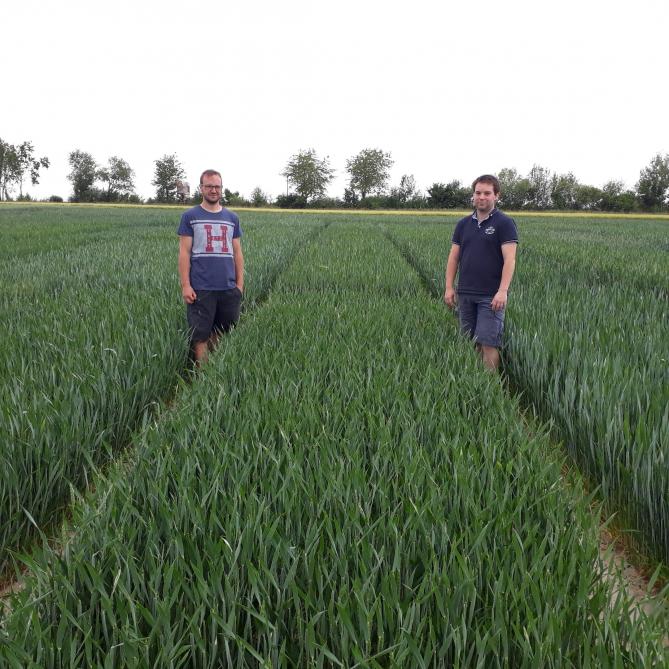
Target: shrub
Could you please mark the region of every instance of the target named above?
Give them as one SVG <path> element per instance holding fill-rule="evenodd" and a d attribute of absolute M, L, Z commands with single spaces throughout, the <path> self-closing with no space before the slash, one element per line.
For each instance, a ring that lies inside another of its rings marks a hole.
<path fill-rule="evenodd" d="M 305 197 L 293 193 L 286 195 L 279 195 L 276 200 L 276 205 L 280 208 L 288 208 L 301 209 L 307 207 L 307 201 Z"/>
<path fill-rule="evenodd" d="M 344 203 L 337 198 L 327 197 L 323 197 L 321 198 L 315 199 L 308 203 L 308 208 L 323 209 L 338 209 L 343 207 Z"/>

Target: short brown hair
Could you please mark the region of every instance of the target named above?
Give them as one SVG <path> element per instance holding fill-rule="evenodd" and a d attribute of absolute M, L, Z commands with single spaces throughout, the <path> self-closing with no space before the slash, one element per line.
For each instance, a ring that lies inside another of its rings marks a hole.
<path fill-rule="evenodd" d="M 221 174 L 217 171 L 212 169 L 207 169 L 201 174 L 200 179 L 200 185 L 202 185 L 204 176 L 205 177 L 207 177 L 218 176 L 221 180 L 222 183 L 222 178 Z"/>
<path fill-rule="evenodd" d="M 484 174 L 477 178 L 472 184 L 472 190 L 475 191 L 477 183 L 483 183 L 492 185 L 493 189 L 495 195 L 499 195 L 500 191 L 500 183 L 497 177 L 493 175 L 488 174 Z"/>

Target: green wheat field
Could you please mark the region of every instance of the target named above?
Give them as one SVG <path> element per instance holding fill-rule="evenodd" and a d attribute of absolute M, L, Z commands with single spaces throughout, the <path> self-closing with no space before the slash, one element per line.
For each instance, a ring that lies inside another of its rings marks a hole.
<path fill-rule="evenodd" d="M 486 373 L 443 302 L 444 267 L 457 215 L 369 214 L 240 210 L 247 274 L 242 320 L 198 374 L 189 370 L 185 317 L 176 270 L 179 208 L 0 206 L 0 322 L 0 572 L 6 585 L 19 576 L 24 585 L 0 610 L 0 667 L 407 667 L 668 667 L 666 608 L 645 615 L 602 574 L 598 532 L 603 512 L 653 563 L 669 565 L 669 219 L 516 215 L 521 242 L 509 301 L 502 376 Z"/>

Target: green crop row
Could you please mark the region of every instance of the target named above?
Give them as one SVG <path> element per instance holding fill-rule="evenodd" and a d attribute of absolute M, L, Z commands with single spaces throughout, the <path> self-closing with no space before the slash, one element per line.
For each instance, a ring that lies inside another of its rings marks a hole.
<path fill-rule="evenodd" d="M 618 512 L 621 524 L 630 528 L 639 545 L 669 565 L 669 398 L 669 307 L 667 289 L 669 282 L 669 233 L 665 221 L 592 221 L 529 218 L 518 220 L 521 242 L 509 304 L 505 367 L 514 384 L 546 417 L 552 419 L 569 452 L 600 490 L 610 513 Z M 434 225 L 389 226 L 390 234 L 418 268 L 437 299 L 443 294 L 445 261 L 453 225 Z"/>
<path fill-rule="evenodd" d="M 71 219 L 45 218 L 45 209 L 10 209 L 0 211 L 0 232 L 13 239 L 17 255 L 8 257 L 1 270 L 0 318 L 4 325 L 0 356 L 0 471 L 0 575 L 8 569 L 13 554 L 41 527 L 58 517 L 71 496 L 71 488 L 88 484 L 90 469 L 109 460 L 129 439 L 133 430 L 146 419 L 155 403 L 171 394 L 186 363 L 188 345 L 176 267 L 176 214 L 157 211 L 85 210 L 93 220 L 86 224 L 79 209 Z M 249 224 L 248 304 L 265 294 L 277 272 L 292 251 L 318 222 L 298 226 L 289 224 L 271 231 L 259 224 Z"/>
<path fill-rule="evenodd" d="M 542 430 L 529 435 L 497 377 L 484 372 L 471 349 L 464 349 L 454 327 L 377 225 L 333 224 L 303 249 L 277 281 L 269 297 L 230 334 L 190 388 L 183 388 L 173 407 L 136 435 L 133 465 L 113 468 L 75 513 L 72 537 L 64 537 L 62 551 L 35 556 L 26 590 L 17 597 L 4 626 L 0 657 L 7 667 L 621 667 L 658 666 L 668 658 L 656 639 L 663 630 L 643 615 L 634 622 L 627 599 L 611 601 L 608 583 L 600 578 L 596 523 L 586 504 L 565 487 Z"/>

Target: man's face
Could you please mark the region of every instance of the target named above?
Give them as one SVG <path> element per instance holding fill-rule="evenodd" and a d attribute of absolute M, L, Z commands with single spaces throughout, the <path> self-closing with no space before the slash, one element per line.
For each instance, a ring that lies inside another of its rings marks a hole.
<path fill-rule="evenodd" d="M 216 175 L 212 176 L 205 176 L 200 186 L 202 195 L 205 201 L 213 205 L 217 204 L 221 200 L 222 184 L 221 178 Z"/>
<path fill-rule="evenodd" d="M 475 185 L 473 197 L 475 209 L 482 214 L 488 214 L 494 208 L 499 196 L 494 193 L 494 189 L 492 184 L 480 182 Z"/>

